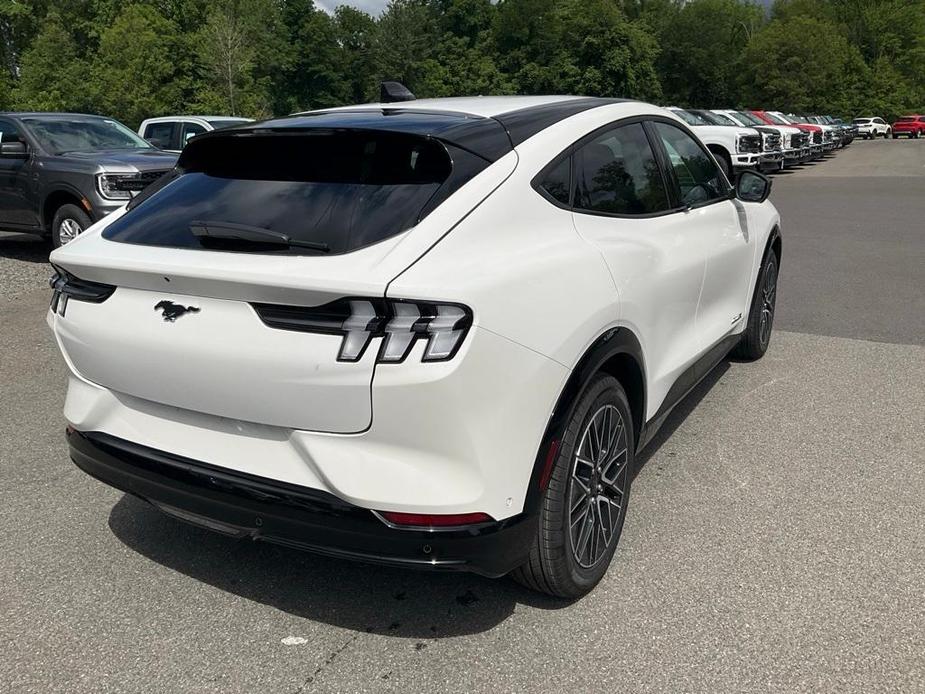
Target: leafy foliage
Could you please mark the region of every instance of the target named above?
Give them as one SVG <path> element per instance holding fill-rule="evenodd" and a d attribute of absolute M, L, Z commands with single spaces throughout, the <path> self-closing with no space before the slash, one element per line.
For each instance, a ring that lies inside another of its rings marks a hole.
<path fill-rule="evenodd" d="M 774 107 L 792 111 L 892 116 L 925 108 L 925 0 L 776 0 L 770 12 L 751 0 L 392 0 L 379 18 L 343 5 L 330 15 L 310 0 L 0 0 L 0 108 L 91 111 L 108 114 L 135 126 L 143 118 L 181 112 L 204 111 L 258 117 L 376 99 L 381 79 L 400 80 L 420 97 L 468 94 L 569 93 L 638 98 L 686 106 Z"/>

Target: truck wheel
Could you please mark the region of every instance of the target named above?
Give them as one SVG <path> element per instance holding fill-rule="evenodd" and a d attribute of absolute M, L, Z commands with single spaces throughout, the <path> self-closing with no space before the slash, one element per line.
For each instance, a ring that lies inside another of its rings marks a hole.
<path fill-rule="evenodd" d="M 727 179 L 731 182 L 733 181 L 733 174 L 731 161 L 728 154 L 722 151 L 711 150 L 716 160 Z"/>
<path fill-rule="evenodd" d="M 52 245 L 57 248 L 67 244 L 89 227 L 92 223 L 88 215 L 78 206 L 71 204 L 65 204 L 58 209 L 54 216 L 51 231 Z"/>

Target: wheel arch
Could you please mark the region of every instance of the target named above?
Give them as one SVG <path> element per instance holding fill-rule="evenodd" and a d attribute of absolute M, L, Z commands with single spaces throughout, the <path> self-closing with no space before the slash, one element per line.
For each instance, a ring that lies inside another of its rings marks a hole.
<path fill-rule="evenodd" d="M 646 388 L 645 365 L 642 348 L 638 338 L 629 328 L 620 326 L 606 330 L 588 347 L 573 369 L 558 397 L 537 452 L 526 496 L 525 511 L 534 511 L 538 508 L 548 477 L 547 469 L 553 463 L 574 408 L 593 376 L 599 373 L 605 373 L 617 379 L 623 387 L 629 401 L 633 421 L 634 443 L 638 450 L 645 421 L 646 407 Z"/>
<path fill-rule="evenodd" d="M 730 168 L 730 173 L 732 173 L 733 162 L 732 161 L 732 155 L 728 148 L 724 144 L 714 143 L 709 143 L 705 145 L 709 151 L 717 158 L 722 157 Z"/>
<path fill-rule="evenodd" d="M 88 215 L 90 214 L 83 202 L 84 196 L 77 190 L 69 187 L 59 186 L 47 193 L 41 205 L 41 223 L 46 232 L 51 232 L 51 227 L 55 214 L 60 207 L 66 204 L 73 204 L 84 210 Z"/>

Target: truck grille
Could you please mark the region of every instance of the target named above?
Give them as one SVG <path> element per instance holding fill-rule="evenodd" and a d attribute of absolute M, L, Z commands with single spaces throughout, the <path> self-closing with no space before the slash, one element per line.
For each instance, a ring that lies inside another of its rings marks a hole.
<path fill-rule="evenodd" d="M 762 143 L 760 135 L 742 135 L 738 141 L 738 152 L 755 153 L 760 153 L 762 150 Z"/>
<path fill-rule="evenodd" d="M 134 193 L 140 192 L 169 171 L 170 170 L 157 170 L 141 172 L 130 178 L 126 178 L 119 182 L 121 189 L 130 191 Z"/>
<path fill-rule="evenodd" d="M 765 152 L 781 150 L 781 135 L 777 133 L 764 133 L 764 150 Z"/>
<path fill-rule="evenodd" d="M 807 143 L 807 134 L 803 132 L 793 135 L 791 141 L 791 146 L 795 148 L 800 148 L 804 147 Z"/>
<path fill-rule="evenodd" d="M 821 131 L 814 131 L 812 134 L 812 139 L 813 143 L 818 145 L 823 143 L 823 135 Z"/>

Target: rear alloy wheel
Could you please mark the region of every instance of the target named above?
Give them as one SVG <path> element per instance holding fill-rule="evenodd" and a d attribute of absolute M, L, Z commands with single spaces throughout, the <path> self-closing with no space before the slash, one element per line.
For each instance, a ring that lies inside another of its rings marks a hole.
<path fill-rule="evenodd" d="M 766 254 L 758 279 L 750 309 L 746 328 L 739 343 L 731 352 L 734 357 L 750 360 L 760 359 L 766 352 L 770 342 L 776 306 L 776 295 L 778 275 L 778 262 L 775 253 L 769 249 Z"/>
<path fill-rule="evenodd" d="M 512 572 L 513 578 L 527 587 L 561 598 L 578 598 L 590 592 L 605 574 L 618 544 L 625 518 L 635 457 L 635 442 L 628 400 L 620 383 L 609 375 L 597 374 L 576 404 L 557 455 L 542 502 L 536 537 L 527 563 Z"/>
<path fill-rule="evenodd" d="M 73 240 L 91 225 L 91 221 L 88 215 L 80 208 L 72 204 L 66 204 L 58 209 L 53 219 L 51 233 L 52 241 L 55 248 L 65 245 Z"/>

